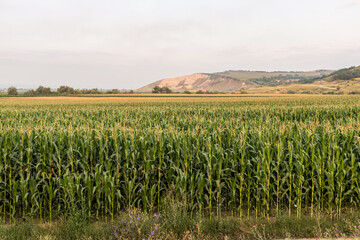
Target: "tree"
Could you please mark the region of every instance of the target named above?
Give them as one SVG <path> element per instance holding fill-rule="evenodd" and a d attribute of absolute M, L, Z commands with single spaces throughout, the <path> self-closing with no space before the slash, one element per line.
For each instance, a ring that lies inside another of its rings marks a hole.
<path fill-rule="evenodd" d="M 58 93 L 61 94 L 74 94 L 75 92 L 76 91 L 72 88 L 68 86 L 60 86 L 57 90 Z"/>
<path fill-rule="evenodd" d="M 158 86 L 155 86 L 152 91 L 152 93 L 172 93 L 172 90 L 170 88 L 166 87 L 162 87 L 162 88 Z"/>
<path fill-rule="evenodd" d="M 162 88 L 158 86 L 155 86 L 152 91 L 152 93 L 161 93 Z"/>
<path fill-rule="evenodd" d="M 40 86 L 36 89 L 36 93 L 42 95 L 47 95 L 51 94 L 51 89 L 48 87 Z"/>
<path fill-rule="evenodd" d="M 172 93 L 172 90 L 167 87 L 163 87 L 161 90 L 162 93 Z"/>
<path fill-rule="evenodd" d="M 186 94 L 190 94 L 192 93 L 188 90 L 185 90 L 184 93 Z"/>
<path fill-rule="evenodd" d="M 8 95 L 18 95 L 18 92 L 16 88 L 14 87 L 9 87 L 7 91 L 8 93 Z"/>
<path fill-rule="evenodd" d="M 100 94 L 101 92 L 97 89 L 99 88 L 92 88 L 94 89 L 90 89 L 90 93 L 93 94 Z"/>
<path fill-rule="evenodd" d="M 120 94 L 121 92 L 117 89 L 112 89 L 111 92 L 113 94 Z"/>

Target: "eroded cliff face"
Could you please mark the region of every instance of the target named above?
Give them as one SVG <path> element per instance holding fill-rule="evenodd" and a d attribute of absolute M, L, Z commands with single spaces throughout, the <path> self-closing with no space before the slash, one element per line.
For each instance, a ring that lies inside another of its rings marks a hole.
<path fill-rule="evenodd" d="M 143 92 L 149 92 L 156 86 L 163 87 L 167 87 L 174 91 L 186 91 L 184 90 L 192 91 L 196 91 L 200 90 L 207 91 L 207 90 L 212 91 L 233 91 L 241 89 L 247 89 L 251 87 L 255 87 L 257 84 L 249 84 L 244 81 L 239 80 L 228 77 L 220 76 L 209 74 L 196 73 L 189 75 L 180 77 L 164 79 L 145 86 L 137 90 Z"/>

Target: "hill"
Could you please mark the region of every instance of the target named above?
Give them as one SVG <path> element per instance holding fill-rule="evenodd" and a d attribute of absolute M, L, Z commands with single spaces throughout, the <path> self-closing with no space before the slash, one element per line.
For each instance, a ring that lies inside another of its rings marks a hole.
<path fill-rule="evenodd" d="M 252 88 L 257 86 L 257 84 L 250 82 L 245 79 L 238 79 L 231 77 L 227 76 L 223 76 L 215 74 L 198 73 L 191 75 L 173 78 L 164 79 L 145 86 L 137 90 L 143 92 L 149 92 L 156 86 L 164 87 L 168 87 L 174 91 L 196 91 L 200 90 L 207 91 L 228 91 L 232 89 L 245 89 Z"/>
<path fill-rule="evenodd" d="M 214 73 L 198 73 L 179 77 L 163 79 L 147 85 L 136 90 L 139 92 L 151 92 L 155 86 L 163 87 L 167 87 L 176 92 L 190 91 L 195 92 L 200 90 L 205 91 L 212 91 L 233 92 L 243 90 L 257 89 L 266 86 L 279 86 L 283 84 L 289 84 L 297 82 L 305 81 L 326 76 L 334 72 L 331 70 L 320 70 L 304 72 L 297 72 L 277 71 L 273 72 L 259 71 L 247 71 L 241 70 L 237 71 L 231 70 L 227 71 Z"/>
<path fill-rule="evenodd" d="M 306 80 L 303 80 L 289 84 L 283 84 L 275 86 L 268 85 L 250 89 L 249 88 L 248 93 L 255 93 L 253 94 L 262 93 L 268 94 L 275 93 L 298 93 L 321 94 L 356 94 L 360 93 L 360 66 L 356 67 L 346 68 L 331 72 L 330 74 L 320 77 L 310 78 Z"/>

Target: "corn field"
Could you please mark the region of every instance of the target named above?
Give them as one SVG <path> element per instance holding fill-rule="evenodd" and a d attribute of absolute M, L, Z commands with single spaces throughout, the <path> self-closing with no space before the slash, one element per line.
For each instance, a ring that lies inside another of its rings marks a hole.
<path fill-rule="evenodd" d="M 294 97 L 177 98 L 131 99 L 65 99 L 53 100 L 25 98 L 21 99 L 0 99 L 0 219 L 4 222 L 15 222 L 22 218 L 46 221 L 81 210 L 93 218 L 108 221 L 122 211 L 136 207 L 150 213 L 161 210 L 164 196 L 171 190 L 174 197 L 183 202 L 191 215 L 202 214 L 213 216 L 229 214 L 242 218 L 251 217 L 269 217 L 282 212 L 299 217 L 303 214 L 313 215 L 321 211 L 336 217 L 347 211 L 356 211 L 360 203 L 360 137 L 360 98 L 355 96 Z"/>

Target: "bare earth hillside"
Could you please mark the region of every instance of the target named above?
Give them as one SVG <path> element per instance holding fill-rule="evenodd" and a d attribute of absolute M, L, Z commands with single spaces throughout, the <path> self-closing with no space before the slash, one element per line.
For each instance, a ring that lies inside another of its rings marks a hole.
<path fill-rule="evenodd" d="M 255 83 L 248 83 L 247 81 L 236 79 L 231 77 L 223 76 L 216 76 L 212 74 L 207 74 L 197 73 L 195 74 L 173 78 L 164 79 L 145 86 L 137 90 L 143 92 L 150 92 L 155 86 L 164 87 L 168 87 L 172 90 L 181 92 L 186 90 L 193 91 L 203 90 L 204 91 L 228 91 L 232 89 L 247 89 L 256 87 L 258 85 Z"/>
<path fill-rule="evenodd" d="M 167 87 L 176 92 L 181 92 L 188 91 L 195 92 L 200 90 L 205 91 L 212 91 L 233 92 L 241 90 L 247 90 L 260 88 L 266 86 L 277 86 L 283 84 L 295 83 L 305 79 L 316 77 L 327 76 L 334 71 L 329 70 L 315 70 L 317 71 L 299 72 L 289 72 L 279 71 L 275 72 L 255 71 L 229 71 L 214 73 L 197 73 L 185 76 L 163 79 L 147 85 L 136 90 L 139 92 L 151 92 L 155 86 L 163 87 Z"/>

